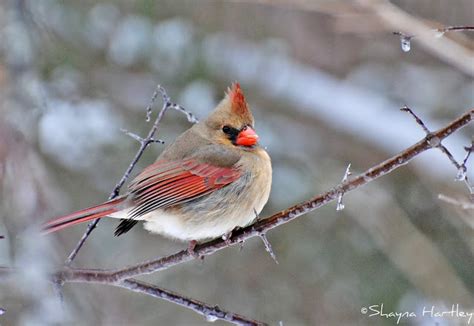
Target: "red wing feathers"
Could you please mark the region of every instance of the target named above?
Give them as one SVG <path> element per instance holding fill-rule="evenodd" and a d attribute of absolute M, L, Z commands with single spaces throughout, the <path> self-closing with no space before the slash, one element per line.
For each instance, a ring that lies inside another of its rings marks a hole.
<path fill-rule="evenodd" d="M 168 207 L 189 201 L 209 193 L 226 185 L 231 183 L 240 177 L 239 171 L 233 168 L 223 167 L 219 167 L 206 163 L 200 163 L 193 160 L 187 160 L 180 162 L 175 162 L 159 161 L 149 166 L 140 174 L 135 179 L 129 187 L 135 207 L 129 214 L 131 219 L 141 216 L 159 208 Z"/>

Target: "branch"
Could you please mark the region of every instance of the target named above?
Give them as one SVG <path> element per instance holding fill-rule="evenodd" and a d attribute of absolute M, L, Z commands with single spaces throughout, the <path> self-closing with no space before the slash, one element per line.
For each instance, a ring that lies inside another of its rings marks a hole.
<path fill-rule="evenodd" d="M 447 27 L 435 29 L 436 32 L 441 33 L 442 33 L 441 35 L 447 32 L 454 31 L 458 32 L 463 31 L 474 31 L 474 26 L 449 26 Z"/>
<path fill-rule="evenodd" d="M 445 33 L 449 32 L 472 31 L 474 30 L 474 26 L 449 26 L 444 28 L 432 29 L 432 32 L 437 34 L 435 34 L 436 37 L 440 37 L 444 36 Z M 392 33 L 395 35 L 398 35 L 400 38 L 401 49 L 405 52 L 409 52 L 411 48 L 411 40 L 417 37 L 415 36 L 417 35 L 409 35 L 404 33 L 404 32 L 397 31 Z"/>
<path fill-rule="evenodd" d="M 336 206 L 336 210 L 340 211 L 344 209 L 345 207 L 345 205 L 343 203 L 343 197 L 344 193 L 340 193 L 338 197 Z M 350 170 L 351 164 L 350 162 L 347 167 L 344 175 L 342 179 L 342 182 L 346 182 L 348 178 L 351 174 Z"/>
<path fill-rule="evenodd" d="M 175 292 L 158 287 L 135 279 L 130 278 L 116 283 L 104 283 L 104 284 L 118 287 L 126 289 L 164 300 L 194 311 L 204 316 L 206 320 L 212 322 L 218 320 L 224 320 L 238 325 L 261 326 L 266 326 L 266 323 L 249 318 L 242 315 L 221 309 L 217 306 L 213 306 L 198 300 L 181 295 Z M 0 280 L 14 276 L 18 269 L 0 266 Z M 53 285 L 61 287 L 64 283 L 64 281 L 53 276 L 52 281 Z M 61 289 L 59 291 L 60 296 L 62 296 Z M 1 313 L 1 306 L 0 308 L 0 315 Z"/>
<path fill-rule="evenodd" d="M 474 151 L 474 136 L 471 141 L 471 145 L 469 147 L 465 147 L 466 154 L 465 157 L 458 170 L 457 180 L 461 181 L 465 181 L 466 184 L 470 192 L 471 201 L 474 202 L 474 184 L 471 185 L 468 179 L 467 174 L 467 162 Z"/>
<path fill-rule="evenodd" d="M 218 320 L 224 320 L 239 325 L 250 325 L 254 326 L 261 325 L 268 325 L 262 322 L 250 319 L 246 317 L 230 312 L 221 309 L 217 306 L 211 306 L 203 302 L 182 296 L 171 291 L 162 289 L 153 285 L 132 279 L 128 279 L 119 283 L 117 286 L 136 292 L 141 293 L 168 301 L 181 306 L 192 310 L 204 316 L 208 322 L 212 322 Z"/>
<path fill-rule="evenodd" d="M 265 219 L 259 220 L 245 228 L 234 230 L 228 239 L 218 238 L 202 244 L 197 245 L 194 249 L 194 256 L 186 249 L 171 255 L 120 269 L 110 270 L 75 269 L 64 269 L 56 273 L 54 277 L 63 282 L 83 282 L 113 284 L 118 283 L 125 279 L 144 274 L 148 274 L 169 268 L 182 263 L 193 260 L 197 256 L 207 256 L 232 245 L 241 243 L 250 238 L 260 236 L 272 229 L 293 220 L 322 206 L 336 199 L 342 194 L 347 193 L 379 178 L 410 162 L 413 158 L 430 149 L 438 147 L 441 141 L 456 131 L 470 123 L 474 118 L 474 108 L 442 128 L 429 134 L 422 140 L 393 157 L 342 183 L 330 190 L 309 200 L 279 212 Z M 433 142 L 434 138 L 438 141 Z"/>
<path fill-rule="evenodd" d="M 217 307 L 213 307 L 209 305 L 130 278 L 139 275 L 152 273 L 200 257 L 208 255 L 232 245 L 239 244 L 252 237 L 261 236 L 270 230 L 318 208 L 334 200 L 338 199 L 341 195 L 358 188 L 406 164 L 414 158 L 429 149 L 439 147 L 442 140 L 471 122 L 474 118 L 474 109 L 470 109 L 467 113 L 435 132 L 429 132 L 425 125 L 424 129 L 428 132 L 424 139 L 391 158 L 369 169 L 363 173 L 351 179 L 347 180 L 330 190 L 309 200 L 277 213 L 266 219 L 258 220 L 253 224 L 245 228 L 236 230 L 227 237 L 213 240 L 196 246 L 191 254 L 188 250 L 183 250 L 175 254 L 121 269 L 113 270 L 73 269 L 67 267 L 51 276 L 54 284 L 62 284 L 66 282 L 100 283 L 125 288 L 169 301 L 193 310 L 205 316 L 210 321 L 220 319 L 243 325 L 264 325 L 263 323 L 232 313 L 224 311 Z M 8 277 L 14 274 L 14 269 L 0 266 L 0 278 Z M 410 112 L 420 124 L 424 126 L 423 122 L 406 107 L 404 110 Z M 471 145 L 463 162 L 465 164 L 472 149 Z"/>
<path fill-rule="evenodd" d="M 152 112 L 152 108 L 159 94 L 161 93 L 163 105 L 152 127 L 145 138 L 140 137 L 127 131 L 123 131 L 140 143 L 140 147 L 123 175 L 112 191 L 107 200 L 115 199 L 119 194 L 121 188 L 130 175 L 135 166 L 150 143 L 160 142 L 160 140 L 155 139 L 154 136 L 158 129 L 160 123 L 168 109 L 174 109 L 185 114 L 191 123 L 197 123 L 198 121 L 194 115 L 175 103 L 171 102 L 170 98 L 167 94 L 165 90 L 161 85 L 158 85 L 146 109 L 147 114 L 146 117 L 146 121 L 149 121 Z M 70 266 L 87 239 L 97 225 L 100 219 L 97 219 L 89 223 L 85 232 L 75 247 L 70 254 L 65 262 L 65 266 Z"/>
<path fill-rule="evenodd" d="M 440 149 L 440 151 L 444 153 L 449 160 L 456 168 L 458 172 L 457 173 L 455 180 L 460 181 L 464 181 L 471 195 L 474 193 L 473 188 L 470 184 L 467 174 L 467 168 L 466 164 L 474 147 L 474 139 L 471 143 L 471 147 L 464 147 L 467 153 L 462 163 L 458 163 L 454 157 L 448 149 L 442 144 L 440 139 L 431 133 L 431 132 L 420 118 L 408 107 L 404 106 L 401 110 L 409 113 L 422 128 L 426 134 L 426 136 L 429 141 L 431 146 Z"/>
<path fill-rule="evenodd" d="M 474 203 L 472 203 L 465 201 L 459 200 L 442 194 L 438 194 L 438 199 L 450 204 L 457 206 L 463 209 L 463 210 L 467 210 L 474 209 Z"/>

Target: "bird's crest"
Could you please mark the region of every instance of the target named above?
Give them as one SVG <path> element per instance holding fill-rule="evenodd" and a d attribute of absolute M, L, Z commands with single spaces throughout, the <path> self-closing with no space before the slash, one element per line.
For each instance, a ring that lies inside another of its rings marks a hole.
<path fill-rule="evenodd" d="M 206 123 L 212 128 L 220 129 L 225 124 L 234 125 L 234 128 L 240 128 L 246 125 L 254 126 L 254 118 L 246 101 L 239 83 L 235 82 L 227 90 L 226 95 L 222 101 L 217 106 L 211 114 L 206 118 Z"/>
<path fill-rule="evenodd" d="M 240 84 L 236 82 L 232 84 L 232 85 L 228 90 L 228 94 L 231 104 L 231 110 L 236 114 L 240 115 L 244 115 L 248 114 L 249 110 L 248 106 L 243 93 L 241 89 Z"/>

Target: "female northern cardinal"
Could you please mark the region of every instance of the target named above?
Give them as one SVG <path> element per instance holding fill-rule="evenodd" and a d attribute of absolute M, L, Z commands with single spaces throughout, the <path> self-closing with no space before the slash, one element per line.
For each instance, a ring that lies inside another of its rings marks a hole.
<path fill-rule="evenodd" d="M 98 218 L 107 217 L 123 219 L 115 231 L 115 235 L 120 235 L 128 231 L 139 221 L 145 221 L 144 227 L 149 231 L 180 240 L 195 241 L 213 238 L 229 233 L 236 227 L 242 227 L 252 222 L 267 202 L 271 188 L 272 172 L 270 157 L 258 143 L 258 137 L 254 130 L 254 119 L 238 83 L 234 83 L 225 97 L 206 120 L 193 126 L 176 139 L 174 143 L 165 149 L 154 163 L 143 170 L 130 184 L 128 193 L 105 203 L 57 218 L 47 223 L 44 228 L 47 233 L 56 231 L 66 227 Z"/>

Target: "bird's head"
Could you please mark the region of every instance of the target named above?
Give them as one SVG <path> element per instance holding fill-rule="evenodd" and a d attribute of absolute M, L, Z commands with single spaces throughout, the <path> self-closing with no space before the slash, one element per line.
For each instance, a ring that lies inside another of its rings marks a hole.
<path fill-rule="evenodd" d="M 238 83 L 234 83 L 228 90 L 224 99 L 220 102 L 216 108 L 208 117 L 204 122 L 209 132 L 209 137 L 214 141 L 223 144 L 246 148 L 251 148 L 258 143 L 259 138 L 254 129 L 254 119 L 246 101 L 243 93 Z"/>

